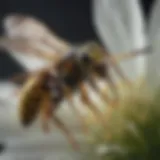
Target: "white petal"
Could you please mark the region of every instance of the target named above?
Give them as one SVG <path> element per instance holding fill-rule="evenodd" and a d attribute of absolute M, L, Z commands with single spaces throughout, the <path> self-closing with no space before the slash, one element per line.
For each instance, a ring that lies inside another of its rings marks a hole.
<path fill-rule="evenodd" d="M 160 5 L 160 1 L 155 1 L 155 3 L 153 7 L 150 19 L 149 30 L 149 40 L 150 42 L 153 46 L 153 51 L 152 55 L 148 56 L 147 63 L 147 79 L 149 83 L 153 88 L 160 84 L 160 70 L 159 72 L 160 64 L 160 9 L 159 11 Z"/>
<path fill-rule="evenodd" d="M 143 15 L 142 15 L 139 4 L 138 5 L 138 0 L 131 0 L 133 1 L 124 0 L 118 1 L 120 0 L 94 0 L 93 20 L 95 25 L 96 30 L 99 36 L 104 44 L 109 50 L 112 54 L 117 54 L 123 52 L 128 52 L 134 49 L 140 48 L 144 47 L 146 42 L 145 43 L 144 22 Z M 127 62 L 123 62 L 121 63 L 122 67 L 127 75 L 131 78 L 134 79 L 138 76 L 144 73 L 145 68 L 144 67 L 144 63 L 145 61 L 143 56 L 136 58 L 133 60 L 127 60 Z"/>

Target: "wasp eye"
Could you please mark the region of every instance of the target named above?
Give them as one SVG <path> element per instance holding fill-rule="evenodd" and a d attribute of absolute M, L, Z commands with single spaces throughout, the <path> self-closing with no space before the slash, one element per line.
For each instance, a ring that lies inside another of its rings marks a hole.
<path fill-rule="evenodd" d="M 82 57 L 82 61 L 85 63 L 87 63 L 91 62 L 91 61 L 90 57 L 86 54 L 85 53 Z"/>

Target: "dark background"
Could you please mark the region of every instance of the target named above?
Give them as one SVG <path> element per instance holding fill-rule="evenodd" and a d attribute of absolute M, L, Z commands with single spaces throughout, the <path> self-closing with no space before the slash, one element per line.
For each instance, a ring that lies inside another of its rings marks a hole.
<path fill-rule="evenodd" d="M 34 16 L 42 20 L 52 29 L 60 36 L 67 40 L 71 42 L 82 42 L 85 40 L 93 39 L 97 39 L 96 35 L 92 27 L 91 14 L 91 0 L 24 0 L 1 0 L 0 9 L 0 26 L 1 26 L 1 22 L 3 17 L 7 14 L 10 13 L 15 12 L 33 15 Z M 0 80 L 4 80 L 10 76 L 15 73 L 19 73 L 24 71 L 24 68 L 19 64 L 12 58 L 7 54 L 1 54 L 0 57 Z M 147 20 L 149 19 L 150 10 L 152 6 L 152 5 L 155 0 L 140 0 L 141 4 Z M 2 27 L 0 29 L 0 33 L 2 33 L 3 32 Z"/>

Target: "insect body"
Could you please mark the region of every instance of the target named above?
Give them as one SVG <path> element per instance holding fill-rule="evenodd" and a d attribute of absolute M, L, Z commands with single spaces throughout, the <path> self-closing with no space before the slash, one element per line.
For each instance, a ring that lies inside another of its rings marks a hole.
<path fill-rule="evenodd" d="M 75 51 L 74 53 L 72 52 L 58 63 L 57 64 L 57 65 L 53 67 L 57 74 L 54 77 L 49 75 L 47 79 L 45 74 L 42 74 L 41 70 L 40 71 L 41 74 L 37 74 L 37 76 L 32 76 L 35 78 L 28 79 L 28 81 L 24 87 L 24 91 L 21 93 L 22 97 L 20 102 L 22 110 L 21 114 L 22 120 L 25 116 L 26 117 L 25 119 L 29 118 L 30 119 L 36 116 L 36 112 L 38 112 L 40 107 L 32 109 L 32 106 L 34 107 L 34 105 L 39 106 L 43 103 L 43 99 L 45 99 L 46 95 L 51 94 L 52 103 L 57 107 L 61 101 L 65 98 L 69 101 L 72 106 L 72 108 L 74 108 L 72 100 L 72 96 L 75 92 L 76 90 L 80 91 L 82 101 L 94 112 L 98 119 L 100 119 L 103 123 L 105 125 L 103 121 L 103 116 L 102 114 L 97 108 L 90 100 L 88 96 L 88 94 L 84 85 L 84 83 L 87 79 L 89 77 L 92 65 L 92 63 L 87 63 L 88 67 L 84 70 L 83 61 L 77 57 Z M 47 69 L 47 73 L 53 69 L 49 68 L 51 69 Z M 26 104 L 31 104 L 32 105 L 31 106 L 27 106 L 28 105 Z M 22 111 L 24 110 L 25 107 L 26 110 L 27 111 Z M 26 105 L 24 108 L 22 105 Z M 33 110 L 33 113 L 30 112 Z M 79 117 L 81 117 L 80 114 Z"/>
<path fill-rule="evenodd" d="M 105 50 L 101 46 L 94 42 L 89 42 L 84 44 L 80 46 L 74 47 L 60 39 L 56 36 L 51 34 L 51 32 L 41 23 L 31 17 L 23 16 L 13 15 L 7 20 L 15 23 L 7 23 L 8 35 L 0 40 L 0 47 L 8 50 L 13 52 L 14 51 L 22 53 L 26 53 L 35 55 L 43 58 L 52 64 L 55 63 L 54 67 L 51 67 L 47 69 L 41 69 L 33 73 L 28 73 L 28 78 L 26 82 L 22 88 L 20 99 L 20 105 L 19 109 L 20 113 L 20 120 L 23 126 L 30 126 L 39 114 L 41 116 L 42 124 L 44 130 L 48 130 L 48 120 L 52 119 L 57 126 L 64 132 L 73 146 L 74 147 L 78 147 L 71 133 L 59 119 L 56 115 L 56 110 L 63 99 L 67 99 L 70 105 L 75 112 L 75 115 L 79 117 L 82 122 L 83 118 L 80 113 L 76 110 L 72 100 L 72 95 L 76 92 L 74 91 L 79 91 L 82 102 L 90 109 L 94 112 L 98 119 L 100 119 L 103 123 L 105 125 L 102 114 L 99 110 L 97 106 L 90 100 L 84 83 L 87 82 L 99 93 L 100 91 L 93 79 L 94 76 L 98 77 L 104 80 L 109 84 L 112 91 L 116 94 L 116 89 L 115 84 L 109 74 L 108 70 L 110 66 L 114 67 L 117 72 L 126 82 L 127 80 L 123 73 L 117 65 L 114 58 L 108 54 L 106 54 Z M 107 95 L 100 94 L 107 100 L 106 101 L 110 100 Z M 35 33 L 39 34 L 33 34 L 33 29 L 35 29 Z M 53 70 L 55 72 L 53 75 Z M 14 24 L 14 26 L 10 24 Z M 18 29 L 20 26 L 20 30 Z M 45 46 L 44 48 L 41 46 Z M 26 33 L 25 28 L 27 31 Z"/>
<path fill-rule="evenodd" d="M 71 94 L 72 96 L 75 92 L 75 90 L 80 91 L 80 96 L 83 103 L 88 106 L 90 110 L 94 112 L 98 119 L 102 121 L 102 122 L 105 127 L 105 123 L 103 119 L 103 115 L 95 105 L 89 98 L 86 88 L 84 83 L 85 83 L 90 76 L 90 75 L 92 71 L 92 58 L 90 62 L 90 58 L 85 55 L 82 55 L 85 57 L 77 57 L 77 54 L 75 50 L 74 52 L 72 52 L 66 57 L 59 62 L 55 67 L 59 76 L 63 82 L 64 85 L 67 90 L 67 94 L 64 95 L 68 97 L 67 98 L 72 104 Z M 83 59 L 86 57 L 87 59 Z M 87 64 L 86 61 L 87 60 Z M 84 63 L 86 64 L 83 64 Z"/>
<path fill-rule="evenodd" d="M 105 99 L 110 103 L 111 101 L 107 95 L 103 95 L 98 88 L 97 84 L 94 82 L 93 77 L 97 77 L 106 81 L 106 79 L 110 86 L 112 91 L 116 94 L 116 88 L 113 81 L 110 76 L 108 70 L 108 65 L 106 61 L 106 55 L 103 48 L 95 42 L 91 41 L 82 46 L 74 50 L 64 58 L 61 60 L 59 62 L 55 67 L 58 71 L 59 74 L 69 88 L 78 87 L 79 87 L 80 83 L 82 86 L 84 82 L 88 82 L 90 86 L 94 89 Z M 122 78 L 126 79 L 125 77 Z"/>
<path fill-rule="evenodd" d="M 22 88 L 20 96 L 19 112 L 20 120 L 24 127 L 25 126 L 29 126 L 33 121 L 36 117 L 40 111 L 40 107 L 42 102 L 44 98 L 48 93 L 49 91 L 43 86 L 45 82 L 40 76 L 32 76 L 34 77 L 30 77 L 28 81 L 26 82 Z"/>
<path fill-rule="evenodd" d="M 45 110 L 44 103 L 52 102 L 52 110 L 58 107 L 59 104 L 65 97 L 69 102 L 73 109 L 74 105 L 72 101 L 72 96 L 75 92 L 75 90 L 80 91 L 81 100 L 89 109 L 93 111 L 96 116 L 102 123 L 105 127 L 105 123 L 103 119 L 103 114 L 99 110 L 97 106 L 90 100 L 84 83 L 88 81 L 92 80 L 92 75 L 97 74 L 95 75 L 102 79 L 106 79 L 111 84 L 112 90 L 116 91 L 116 89 L 113 82 L 108 74 L 108 71 L 104 60 L 105 56 L 103 49 L 100 48 L 100 46 L 93 42 L 92 42 L 87 45 L 87 47 L 74 49 L 54 65 L 54 68 L 48 68 L 45 73 L 40 70 L 40 74 L 33 76 L 35 77 L 30 83 L 30 78 L 29 81 L 24 88 L 24 98 L 22 92 L 21 107 L 23 112 L 21 112 L 21 119 L 23 124 L 23 117 L 27 122 L 27 118 L 32 121 L 32 118 L 36 118 L 37 113 L 40 112 L 40 107 L 43 108 L 41 111 L 43 113 L 47 112 Z M 90 83 L 94 89 L 99 92 L 97 85 L 93 81 Z M 50 70 L 56 70 L 56 75 L 49 74 Z M 84 120 L 77 111 L 76 113 L 81 120 Z M 32 109 L 33 105 L 39 106 L 39 107 Z M 29 91 L 26 91 L 29 85 L 33 87 L 29 87 Z M 106 100 L 110 99 L 105 96 Z M 28 107 L 28 103 L 32 105 Z M 43 128 L 47 128 L 45 124 Z M 34 84 L 35 85 L 31 85 L 31 82 Z M 27 106 L 23 108 L 23 105 Z M 25 108 L 25 112 L 23 109 Z"/>
<path fill-rule="evenodd" d="M 25 127 L 30 126 L 34 121 L 39 114 L 41 117 L 42 123 L 42 127 L 44 131 L 48 131 L 49 130 L 48 123 L 51 118 L 55 124 L 64 132 L 69 140 L 69 141 L 76 150 L 78 146 L 72 134 L 71 133 L 59 119 L 56 115 L 56 110 L 59 104 L 62 100 L 64 96 L 63 94 L 64 92 L 60 82 L 57 76 L 52 74 L 48 71 L 44 71 L 46 72 L 41 72 L 37 75 L 29 78 L 25 84 L 22 88 L 20 99 L 19 108 L 19 115 L 21 124 Z"/>

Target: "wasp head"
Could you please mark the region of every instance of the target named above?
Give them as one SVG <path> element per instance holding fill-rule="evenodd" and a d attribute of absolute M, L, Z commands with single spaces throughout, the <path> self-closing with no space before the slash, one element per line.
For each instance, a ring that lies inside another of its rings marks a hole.
<path fill-rule="evenodd" d="M 85 61 L 90 61 L 91 63 L 91 61 L 95 63 L 98 63 L 104 59 L 105 55 L 104 48 L 97 43 L 93 41 L 88 41 L 90 42 L 84 43 L 86 44 L 82 46 L 81 51 L 81 52 L 86 53 L 82 55 L 82 56 Z"/>

